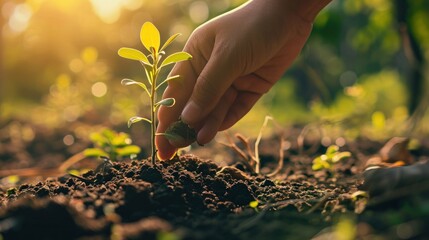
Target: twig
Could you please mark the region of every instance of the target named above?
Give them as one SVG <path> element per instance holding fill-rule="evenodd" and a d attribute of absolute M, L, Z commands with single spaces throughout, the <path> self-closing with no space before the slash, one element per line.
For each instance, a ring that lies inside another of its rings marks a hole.
<path fill-rule="evenodd" d="M 299 153 L 300 155 L 304 154 L 304 146 L 305 136 L 310 130 L 312 126 L 309 124 L 302 129 L 297 139 L 298 149 L 299 147 Z M 307 152 L 307 154 L 311 154 L 311 153 L 315 152 L 320 145 L 320 141 L 318 141 L 318 144 L 314 144 Z M 321 127 L 316 127 L 318 133 L 319 133 L 321 139 L 323 134 L 321 129 L 319 128 Z"/>
<path fill-rule="evenodd" d="M 319 201 L 308 210 L 305 214 L 310 214 L 314 212 L 316 210 L 330 198 L 333 194 L 331 193 L 326 193 Z"/>
<path fill-rule="evenodd" d="M 65 172 L 73 165 L 85 159 L 86 158 L 83 151 L 76 154 L 69 158 L 61 164 L 58 168 L 59 171 Z"/>
<path fill-rule="evenodd" d="M 284 163 L 284 149 L 285 141 L 283 137 L 284 134 L 282 134 L 281 138 L 280 136 L 280 140 L 279 155 L 278 162 L 277 166 L 275 170 L 269 174 L 267 174 L 268 177 L 272 177 L 276 175 L 280 172 L 283 167 Z"/>
<path fill-rule="evenodd" d="M 256 163 L 255 170 L 255 171 L 258 175 L 260 172 L 260 164 L 259 149 L 259 145 L 262 137 L 262 133 L 264 129 L 267 125 L 269 120 L 272 120 L 273 118 L 269 116 L 266 116 L 264 120 L 264 122 L 261 128 L 255 143 L 254 154 L 255 152 L 255 157 L 254 159 Z"/>

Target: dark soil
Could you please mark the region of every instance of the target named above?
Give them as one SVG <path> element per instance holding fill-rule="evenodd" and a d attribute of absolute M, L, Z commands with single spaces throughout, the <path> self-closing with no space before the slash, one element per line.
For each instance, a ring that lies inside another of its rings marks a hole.
<path fill-rule="evenodd" d="M 316 153 L 304 154 L 293 145 L 284 159 L 284 166 L 278 174 L 271 178 L 253 173 L 238 162 L 224 168 L 209 160 L 204 160 L 192 155 L 186 155 L 158 163 L 154 168 L 148 160 L 107 163 L 95 170 L 91 170 L 81 176 L 66 175 L 32 183 L 24 183 L 13 188 L 6 186 L 0 187 L 0 239 L 157 239 L 161 240 L 180 239 L 333 239 L 347 227 L 354 229 L 347 239 L 426 239 L 429 235 L 427 225 L 429 214 L 428 184 L 422 185 L 426 178 L 420 173 L 420 188 L 413 188 L 414 181 L 408 181 L 406 185 L 397 183 L 401 178 L 384 175 L 377 175 L 375 184 L 389 184 L 387 195 L 383 193 L 384 185 L 378 185 L 377 193 L 373 192 L 369 202 L 364 198 L 354 199 L 352 195 L 363 186 L 364 180 L 363 172 L 366 159 L 377 152 L 384 144 L 365 140 L 359 140 L 342 148 L 352 152 L 353 157 L 340 163 L 333 173 L 326 171 L 315 172 L 311 168 L 311 160 L 325 151 L 325 147 L 318 147 Z M 268 145 L 263 156 L 263 172 L 272 171 L 276 166 L 276 157 L 265 153 L 272 151 Z M 415 162 L 426 162 L 429 148 L 424 146 L 412 153 Z M 249 204 L 258 201 L 257 207 Z M 398 190 L 395 185 L 403 187 Z"/>
<path fill-rule="evenodd" d="M 119 239 L 157 239 L 160 233 L 173 233 L 182 239 L 263 239 L 268 236 L 272 239 L 284 239 L 285 235 L 299 239 L 311 237 L 319 231 L 321 226 L 326 225 L 320 217 L 310 218 L 307 214 L 320 215 L 320 211 L 324 211 L 328 215 L 333 212 L 346 211 L 351 205 L 349 195 L 356 190 L 357 184 L 355 180 L 336 182 L 329 180 L 316 182 L 312 173 L 302 172 L 291 180 L 279 182 L 263 177 L 252 176 L 234 167 L 219 168 L 216 164 L 189 155 L 161 162 L 154 169 L 148 161 L 137 161 L 107 164 L 101 172 L 90 171 L 81 177 L 65 176 L 33 184 L 23 184 L 13 192 L 2 192 L 2 205 L 6 207 L 0 213 L 0 228 L 5 239 L 56 239 L 89 237 L 103 239 L 115 236 Z M 294 226 L 306 224 L 318 226 L 314 228 L 300 229 Z M 256 199 L 260 205 L 253 210 L 248 204 Z M 268 219 L 274 223 L 267 229 L 263 226 Z M 312 209 L 319 204 L 318 210 Z"/>

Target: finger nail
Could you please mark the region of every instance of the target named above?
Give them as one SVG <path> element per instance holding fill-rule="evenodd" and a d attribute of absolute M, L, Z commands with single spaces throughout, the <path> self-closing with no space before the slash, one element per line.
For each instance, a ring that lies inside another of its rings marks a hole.
<path fill-rule="evenodd" d="M 196 122 L 196 119 L 201 115 L 202 111 L 202 110 L 195 102 L 191 101 L 185 106 L 185 107 L 182 113 L 181 118 L 184 122 L 188 124 Z"/>

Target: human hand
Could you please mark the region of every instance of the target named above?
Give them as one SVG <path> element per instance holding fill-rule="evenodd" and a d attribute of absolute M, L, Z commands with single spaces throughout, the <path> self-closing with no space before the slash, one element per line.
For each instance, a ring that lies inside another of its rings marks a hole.
<path fill-rule="evenodd" d="M 163 98 L 172 97 L 176 99 L 176 104 L 170 108 L 161 107 L 158 113 L 159 123 L 157 132 L 164 132 L 172 122 L 177 121 L 179 117 L 186 123 L 197 130 L 197 143 L 204 144 L 213 139 L 217 132 L 231 127 L 247 113 L 262 95 L 268 91 L 290 65 L 299 53 L 310 34 L 314 17 L 319 12 L 311 13 L 311 5 L 306 8 L 300 8 L 295 1 L 271 0 L 254 0 L 232 11 L 218 17 L 202 25 L 194 31 L 183 49 L 194 57 L 191 61 L 178 63 L 172 70 L 171 75 L 181 75 L 182 79 L 170 82 L 164 94 Z M 158 150 L 158 154 L 161 159 L 167 159 L 173 156 L 178 146 L 173 146 L 164 136 L 158 136 L 156 140 Z M 327 4 L 329 0 L 316 1 L 312 0 L 303 0 L 304 5 L 307 1 Z"/>

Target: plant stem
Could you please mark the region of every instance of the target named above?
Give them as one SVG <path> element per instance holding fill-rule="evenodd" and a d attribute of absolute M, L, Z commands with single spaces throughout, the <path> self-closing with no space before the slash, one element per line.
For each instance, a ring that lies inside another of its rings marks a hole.
<path fill-rule="evenodd" d="M 157 53 L 153 53 L 153 70 L 152 78 L 153 76 L 151 87 L 151 122 L 152 120 L 151 129 L 151 146 L 152 158 L 151 158 L 153 166 L 155 166 L 156 162 L 156 153 L 155 138 L 157 121 L 155 112 L 156 112 L 155 108 L 156 98 L 156 83 L 158 72 L 157 66 L 158 64 L 158 58 Z"/>

